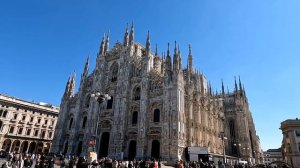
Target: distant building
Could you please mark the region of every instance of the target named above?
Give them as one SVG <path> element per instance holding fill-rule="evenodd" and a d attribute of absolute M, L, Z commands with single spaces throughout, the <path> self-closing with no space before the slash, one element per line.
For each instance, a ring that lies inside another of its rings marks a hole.
<path fill-rule="evenodd" d="M 6 95 L 0 94 L 0 149 L 7 152 L 28 153 L 39 153 L 43 152 L 45 153 L 49 152 L 54 134 L 55 127 L 57 120 L 59 108 L 45 103 L 36 103 L 30 102 Z"/>
<path fill-rule="evenodd" d="M 210 154 L 215 160 L 222 160 L 223 151 L 225 143 L 225 153 L 229 159 L 233 158 L 256 163 L 260 163 L 261 151 L 253 120 L 245 90 L 240 80 L 235 80 L 234 91 L 225 91 L 223 81 L 219 92 L 213 89 L 203 73 L 194 67 L 191 45 L 187 56 L 187 67 L 182 67 L 182 58 L 179 46 L 175 42 L 172 57 L 169 43 L 165 54 L 159 55 L 156 47 L 155 52 L 151 52 L 150 34 L 148 33 L 145 47 L 134 40 L 134 27 L 132 24 L 130 32 L 126 29 L 123 43 L 118 42 L 110 49 L 109 36 L 103 37 L 97 57 L 95 69 L 89 75 L 89 60 L 88 58 L 81 78 L 78 92 L 75 92 L 75 75 L 69 78 L 61 103 L 61 107 L 53 145 L 53 152 L 60 152 L 67 154 L 85 155 L 91 149 L 92 139 L 97 140 L 95 148 L 99 157 L 105 157 L 118 158 L 122 156 L 129 159 L 154 158 L 160 158 L 164 160 L 188 159 L 188 147 L 199 147 Z M 112 98 L 106 101 L 97 102 L 94 95 L 102 95 L 107 94 Z"/>
<path fill-rule="evenodd" d="M 281 148 L 277 149 L 270 149 L 264 152 L 263 151 L 264 158 L 264 162 L 262 163 L 268 164 L 272 163 L 270 162 L 279 161 L 283 161 Z"/>
<path fill-rule="evenodd" d="M 282 130 L 283 138 L 282 142 L 283 156 L 284 161 L 293 166 L 294 167 L 299 167 L 300 165 L 300 121 L 297 117 L 296 119 L 289 119 L 282 122 L 281 125 L 280 129 Z"/>

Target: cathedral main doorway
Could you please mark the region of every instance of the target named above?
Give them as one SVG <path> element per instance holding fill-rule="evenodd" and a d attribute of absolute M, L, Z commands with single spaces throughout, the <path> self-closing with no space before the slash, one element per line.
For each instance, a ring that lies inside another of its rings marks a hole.
<path fill-rule="evenodd" d="M 136 156 L 136 142 L 137 141 L 133 140 L 131 141 L 130 141 L 129 145 L 128 158 L 129 160 L 133 160 Z"/>
<path fill-rule="evenodd" d="M 100 146 L 99 152 L 99 156 L 100 158 L 103 157 L 107 157 L 108 155 L 109 144 L 110 134 L 109 132 L 104 132 L 101 137 Z"/>
<path fill-rule="evenodd" d="M 154 158 L 159 159 L 160 155 L 160 142 L 157 140 L 153 140 L 152 143 L 151 153 L 151 157 Z"/>
<path fill-rule="evenodd" d="M 83 142 L 81 140 L 78 144 L 77 149 L 77 154 L 76 152 L 77 156 L 81 156 L 80 155 L 82 152 L 82 146 Z"/>

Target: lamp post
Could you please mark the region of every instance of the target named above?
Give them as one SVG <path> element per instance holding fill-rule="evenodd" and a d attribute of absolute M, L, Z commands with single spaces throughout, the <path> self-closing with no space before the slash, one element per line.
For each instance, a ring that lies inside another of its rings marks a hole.
<path fill-rule="evenodd" d="M 223 159 L 224 165 L 226 163 L 226 159 L 225 146 L 225 141 L 227 138 L 224 134 L 224 132 L 220 132 L 220 137 L 222 141 L 223 151 Z"/>
<path fill-rule="evenodd" d="M 241 144 L 239 142 L 238 144 L 236 143 L 232 144 L 236 147 L 238 156 L 238 162 L 239 164 L 240 156 L 240 150 Z"/>
<path fill-rule="evenodd" d="M 112 98 L 107 94 L 101 93 L 103 92 L 96 91 L 90 95 L 93 98 L 98 102 L 99 108 L 97 115 L 96 126 L 94 135 L 92 136 L 94 141 L 93 145 L 92 143 L 93 149 L 94 152 L 95 150 L 95 145 L 97 150 L 97 144 L 98 146 L 97 139 L 98 141 L 97 137 L 98 133 L 97 133 L 99 125 L 100 115 L 100 106 L 104 101 L 109 100 Z"/>

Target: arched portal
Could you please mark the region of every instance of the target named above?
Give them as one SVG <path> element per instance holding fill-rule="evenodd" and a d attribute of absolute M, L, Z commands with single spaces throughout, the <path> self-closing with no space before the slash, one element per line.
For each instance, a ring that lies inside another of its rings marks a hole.
<path fill-rule="evenodd" d="M 99 156 L 100 158 L 103 157 L 107 157 L 108 153 L 109 145 L 110 133 L 108 132 L 104 132 L 101 137 L 100 146 L 99 152 Z"/>
<path fill-rule="evenodd" d="M 20 148 L 20 141 L 19 140 L 15 140 L 12 145 L 12 152 L 14 152 L 18 153 Z"/>
<path fill-rule="evenodd" d="M 77 156 L 81 156 L 80 155 L 82 152 L 82 146 L 83 142 L 81 140 L 78 144 L 77 149 L 77 154 L 76 152 Z"/>
<path fill-rule="evenodd" d="M 10 152 L 9 149 L 10 151 L 11 144 L 11 140 L 10 139 L 6 139 L 3 143 L 2 149 L 6 151 L 6 152 Z"/>
<path fill-rule="evenodd" d="M 36 143 L 37 142 L 31 142 L 29 146 L 29 148 L 28 153 L 32 153 L 30 154 L 35 153 Z"/>
<path fill-rule="evenodd" d="M 36 153 L 42 153 L 43 151 L 44 144 L 41 142 L 40 142 L 37 144 Z"/>
<path fill-rule="evenodd" d="M 152 143 L 151 153 L 151 157 L 154 158 L 159 159 L 160 155 L 160 142 L 157 140 L 153 140 Z"/>
<path fill-rule="evenodd" d="M 28 141 L 24 141 L 21 145 L 21 151 L 20 149 L 21 153 L 26 153 L 26 152 L 28 148 Z"/>
<path fill-rule="evenodd" d="M 136 142 L 137 141 L 134 140 L 130 141 L 129 145 L 128 158 L 130 160 L 134 160 L 134 159 L 136 156 Z"/>

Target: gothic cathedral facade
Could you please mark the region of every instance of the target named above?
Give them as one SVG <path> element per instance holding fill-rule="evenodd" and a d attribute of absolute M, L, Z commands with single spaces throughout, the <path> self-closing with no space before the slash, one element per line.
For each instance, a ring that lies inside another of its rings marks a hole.
<path fill-rule="evenodd" d="M 95 139 L 96 143 L 93 150 L 97 152 L 99 157 L 106 157 L 117 158 L 121 155 L 125 158 L 131 159 L 136 158 L 160 158 L 164 160 L 173 160 L 184 159 L 187 154 L 186 148 L 195 146 L 207 148 L 209 153 L 216 156 L 223 155 L 223 149 L 225 148 L 226 155 L 243 158 L 249 160 L 258 160 L 261 152 L 259 142 L 245 92 L 245 90 L 240 81 L 236 82 L 234 91 L 230 92 L 224 91 L 223 82 L 221 91 L 217 93 L 213 92 L 209 83 L 204 75 L 194 68 L 191 47 L 189 47 L 187 66 L 182 68 L 182 63 L 180 50 L 175 41 L 174 51 L 171 57 L 169 43 L 166 52 L 159 56 L 157 52 L 157 45 L 154 53 L 151 52 L 149 31 L 148 33 L 145 47 L 134 41 L 134 26 L 132 25 L 130 31 L 126 28 L 123 43 L 117 42 L 110 50 L 109 45 L 109 35 L 103 37 L 97 57 L 95 69 L 89 75 L 89 57 L 87 61 L 80 82 L 79 90 L 75 94 L 75 74 L 69 78 L 60 106 L 60 111 L 52 148 L 52 152 L 57 152 L 68 154 L 82 155 L 88 152 L 91 139 Z M 96 97 L 103 94 L 108 94 L 111 98 L 101 102 L 92 97 L 96 92 Z M 227 140 L 221 137 L 227 136 Z"/>

